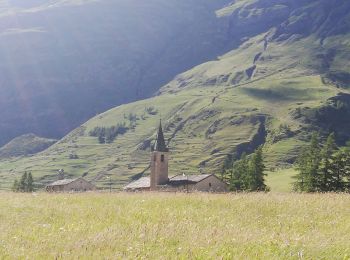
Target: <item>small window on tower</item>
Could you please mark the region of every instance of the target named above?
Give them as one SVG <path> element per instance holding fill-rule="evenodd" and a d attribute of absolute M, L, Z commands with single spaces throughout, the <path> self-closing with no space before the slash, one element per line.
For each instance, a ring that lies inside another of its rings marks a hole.
<path fill-rule="evenodd" d="M 164 155 L 161 155 L 161 162 L 164 162 Z"/>
<path fill-rule="evenodd" d="M 156 155 L 154 155 L 154 161 L 156 161 Z"/>

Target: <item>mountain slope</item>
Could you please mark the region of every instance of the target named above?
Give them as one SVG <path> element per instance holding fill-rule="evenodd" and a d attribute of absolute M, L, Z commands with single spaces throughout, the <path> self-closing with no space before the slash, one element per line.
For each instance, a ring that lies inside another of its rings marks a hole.
<path fill-rule="evenodd" d="M 32 155 L 40 152 L 46 149 L 55 143 L 57 140 L 48 139 L 44 138 L 41 138 L 32 134 L 28 134 L 16 138 L 12 140 L 12 141 L 0 148 L 0 157 L 2 158 L 6 158 L 24 156 Z"/>
<path fill-rule="evenodd" d="M 84 175 L 101 187 L 108 184 L 107 176 L 111 177 L 117 187 L 148 172 L 150 143 L 155 134 L 160 115 L 164 121 L 166 138 L 168 138 L 171 151 L 170 174 L 208 172 L 221 173 L 223 166 L 244 152 L 249 152 L 263 143 L 269 168 L 290 166 L 303 145 L 307 142 L 311 131 L 318 130 L 324 135 L 332 131 L 336 133 L 338 143 L 343 144 L 350 139 L 349 129 L 350 125 L 350 96 L 348 89 L 350 43 L 348 29 L 340 29 L 349 18 L 348 12 L 338 13 L 339 10 L 345 10 L 350 4 L 344 1 L 333 1 L 336 5 L 328 6 L 329 1 L 302 1 L 296 6 L 293 1 L 253 1 L 238 1 L 218 11 L 229 31 L 239 27 L 240 22 L 248 27 L 247 32 L 255 35 L 245 39 L 240 46 L 215 60 L 198 66 L 178 76 L 159 90 L 158 96 L 118 107 L 97 116 L 87 122 L 44 152 L 31 158 L 15 159 L 1 163 L 0 174 L 4 186 L 9 185 L 14 176 L 25 170 L 30 170 L 43 184 L 53 180 L 58 169 L 62 168 L 74 176 Z M 129 129 L 124 133 L 120 133 L 111 143 L 101 144 L 96 136 L 92 136 L 101 127 L 109 128 L 118 125 Z M 270 18 L 275 8 L 287 8 L 286 15 L 275 20 Z M 328 14 L 337 14 L 337 19 L 330 31 L 328 15 L 323 15 L 322 10 L 328 10 Z M 254 28 L 248 31 L 257 24 L 264 24 L 265 19 L 268 28 L 260 27 L 256 31 L 267 30 L 263 33 L 256 33 Z M 305 25 L 305 15 L 311 29 L 305 30 L 305 26 L 297 26 L 298 22 Z M 71 154 L 76 154 L 77 158 L 69 159 Z"/>
<path fill-rule="evenodd" d="M 199 63 L 212 59 L 223 52 L 231 42 L 225 39 L 225 32 L 220 30 L 219 20 L 215 15 L 215 10 L 229 0 L 196 0 L 171 0 L 167 1 L 157 0 L 140 1 L 134 0 L 84 0 L 52 0 L 48 1 L 38 0 L 10 0 L 0 2 L 0 146 L 17 136 L 32 132 L 41 136 L 59 138 L 98 113 L 118 105 L 150 96 L 177 74 Z"/>

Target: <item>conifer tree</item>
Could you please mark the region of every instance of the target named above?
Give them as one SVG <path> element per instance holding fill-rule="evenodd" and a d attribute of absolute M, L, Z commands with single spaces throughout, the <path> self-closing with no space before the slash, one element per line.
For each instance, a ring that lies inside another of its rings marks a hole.
<path fill-rule="evenodd" d="M 334 133 L 333 133 L 328 136 L 328 137 L 325 145 L 321 151 L 320 172 L 318 188 L 319 191 L 329 191 L 334 190 L 333 184 L 334 178 L 334 166 L 334 159 L 333 157 L 337 149 L 337 147 L 335 143 L 335 137 Z"/>
<path fill-rule="evenodd" d="M 329 135 L 325 144 L 321 150 L 318 141 L 318 136 L 314 133 L 310 144 L 301 154 L 297 162 L 299 173 L 297 176 L 297 180 L 295 184 L 295 189 L 299 191 L 312 192 L 339 192 L 350 191 L 350 146 L 340 149 L 336 146 L 334 134 Z"/>
<path fill-rule="evenodd" d="M 319 174 L 320 160 L 321 162 L 320 154 L 319 135 L 313 132 L 310 145 L 303 150 L 297 161 L 297 169 L 299 170 L 299 174 L 296 176 L 297 180 L 295 184 L 295 189 L 299 191 L 314 192 L 319 190 L 319 186 L 320 180 Z"/>
<path fill-rule="evenodd" d="M 265 166 L 263 160 L 263 154 L 262 147 L 259 147 L 253 155 L 251 156 L 250 161 L 248 165 L 247 178 L 247 185 L 249 190 L 254 191 L 263 191 L 267 188 L 264 182 L 264 176 Z"/>
<path fill-rule="evenodd" d="M 341 192 L 345 191 L 346 186 L 345 179 L 346 181 L 347 169 L 347 161 L 348 155 L 345 150 L 340 150 L 338 151 L 332 155 L 332 162 L 330 165 L 331 178 L 328 181 L 327 189 L 322 190 L 324 191 L 341 191 Z"/>
<path fill-rule="evenodd" d="M 101 135 L 98 135 L 98 140 L 100 144 L 104 144 L 105 142 L 105 136 L 103 134 L 99 134 Z"/>
<path fill-rule="evenodd" d="M 252 155 L 248 156 L 244 154 L 240 160 L 234 163 L 231 173 L 231 178 L 230 182 L 231 186 L 231 190 L 236 191 L 263 191 L 267 190 L 264 180 L 265 172 L 265 166 L 263 160 L 263 151 L 261 146 Z"/>
<path fill-rule="evenodd" d="M 33 192 L 34 190 L 33 183 L 33 179 L 32 174 L 30 171 L 27 175 L 26 186 L 27 184 L 26 191 L 29 192 Z"/>
<path fill-rule="evenodd" d="M 19 191 L 22 192 L 26 192 L 27 190 L 27 172 L 24 172 L 24 173 L 21 178 L 19 184 Z"/>
<path fill-rule="evenodd" d="M 14 192 L 18 192 L 19 190 L 19 183 L 17 179 L 15 179 L 15 180 L 12 187 L 12 191 Z"/>
<path fill-rule="evenodd" d="M 246 155 L 247 154 L 243 154 L 240 160 L 234 163 L 230 173 L 231 175 L 230 182 L 231 190 L 236 191 L 244 190 L 245 188 L 245 175 L 247 171 L 248 159 Z"/>

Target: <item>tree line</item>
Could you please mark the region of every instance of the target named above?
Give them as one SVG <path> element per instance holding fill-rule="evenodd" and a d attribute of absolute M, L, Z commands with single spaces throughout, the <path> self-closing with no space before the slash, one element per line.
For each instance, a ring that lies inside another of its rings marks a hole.
<path fill-rule="evenodd" d="M 107 127 L 96 127 L 91 131 L 89 133 L 90 136 L 97 137 L 100 144 L 111 143 L 115 140 L 118 135 L 122 135 L 126 133 L 126 132 L 130 129 L 124 125 L 126 124 L 117 124 L 117 126 Z"/>
<path fill-rule="evenodd" d="M 15 192 L 33 192 L 34 190 L 34 180 L 32 175 L 31 172 L 24 172 L 22 176 L 21 177 L 20 181 L 19 181 L 16 179 L 13 184 L 12 190 Z"/>
<path fill-rule="evenodd" d="M 325 144 L 323 145 L 320 144 L 320 138 L 318 133 L 313 133 L 310 144 L 304 148 L 296 162 L 298 173 L 296 177 L 296 181 L 294 184 L 294 190 L 304 192 L 350 192 L 350 144 L 341 148 L 336 145 L 334 133 L 329 135 Z"/>
<path fill-rule="evenodd" d="M 338 147 L 335 140 L 335 136 L 333 133 L 328 136 L 326 142 L 322 144 L 321 139 L 318 133 L 313 133 L 309 144 L 301 152 L 296 161 L 295 165 L 298 172 L 296 176 L 293 186 L 294 191 L 303 192 L 350 192 L 350 142 L 344 147 Z M 231 191 L 247 191 L 251 192 L 258 191 L 269 191 L 269 187 L 265 184 L 265 166 L 264 161 L 263 148 L 259 147 L 253 154 L 249 155 L 243 154 L 240 159 L 236 161 L 226 168 L 225 176 L 229 183 Z"/>
<path fill-rule="evenodd" d="M 231 191 L 247 191 L 251 192 L 258 191 L 269 191 L 269 189 L 265 183 L 265 170 L 266 168 L 264 163 L 263 152 L 263 148 L 259 147 L 253 154 L 250 155 L 242 154 L 241 159 L 233 163 L 232 167 L 226 171 L 226 176 L 228 176 Z"/>

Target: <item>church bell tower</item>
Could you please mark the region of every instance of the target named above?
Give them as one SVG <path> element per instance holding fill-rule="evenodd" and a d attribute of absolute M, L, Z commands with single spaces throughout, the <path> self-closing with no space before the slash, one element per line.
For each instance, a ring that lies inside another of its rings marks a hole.
<path fill-rule="evenodd" d="M 165 142 L 162 126 L 161 121 L 160 123 L 156 141 L 153 147 L 152 146 L 151 159 L 151 172 L 150 185 L 151 191 L 153 191 L 157 190 L 157 186 L 167 184 L 169 179 L 168 176 L 168 156 L 169 150 Z"/>

